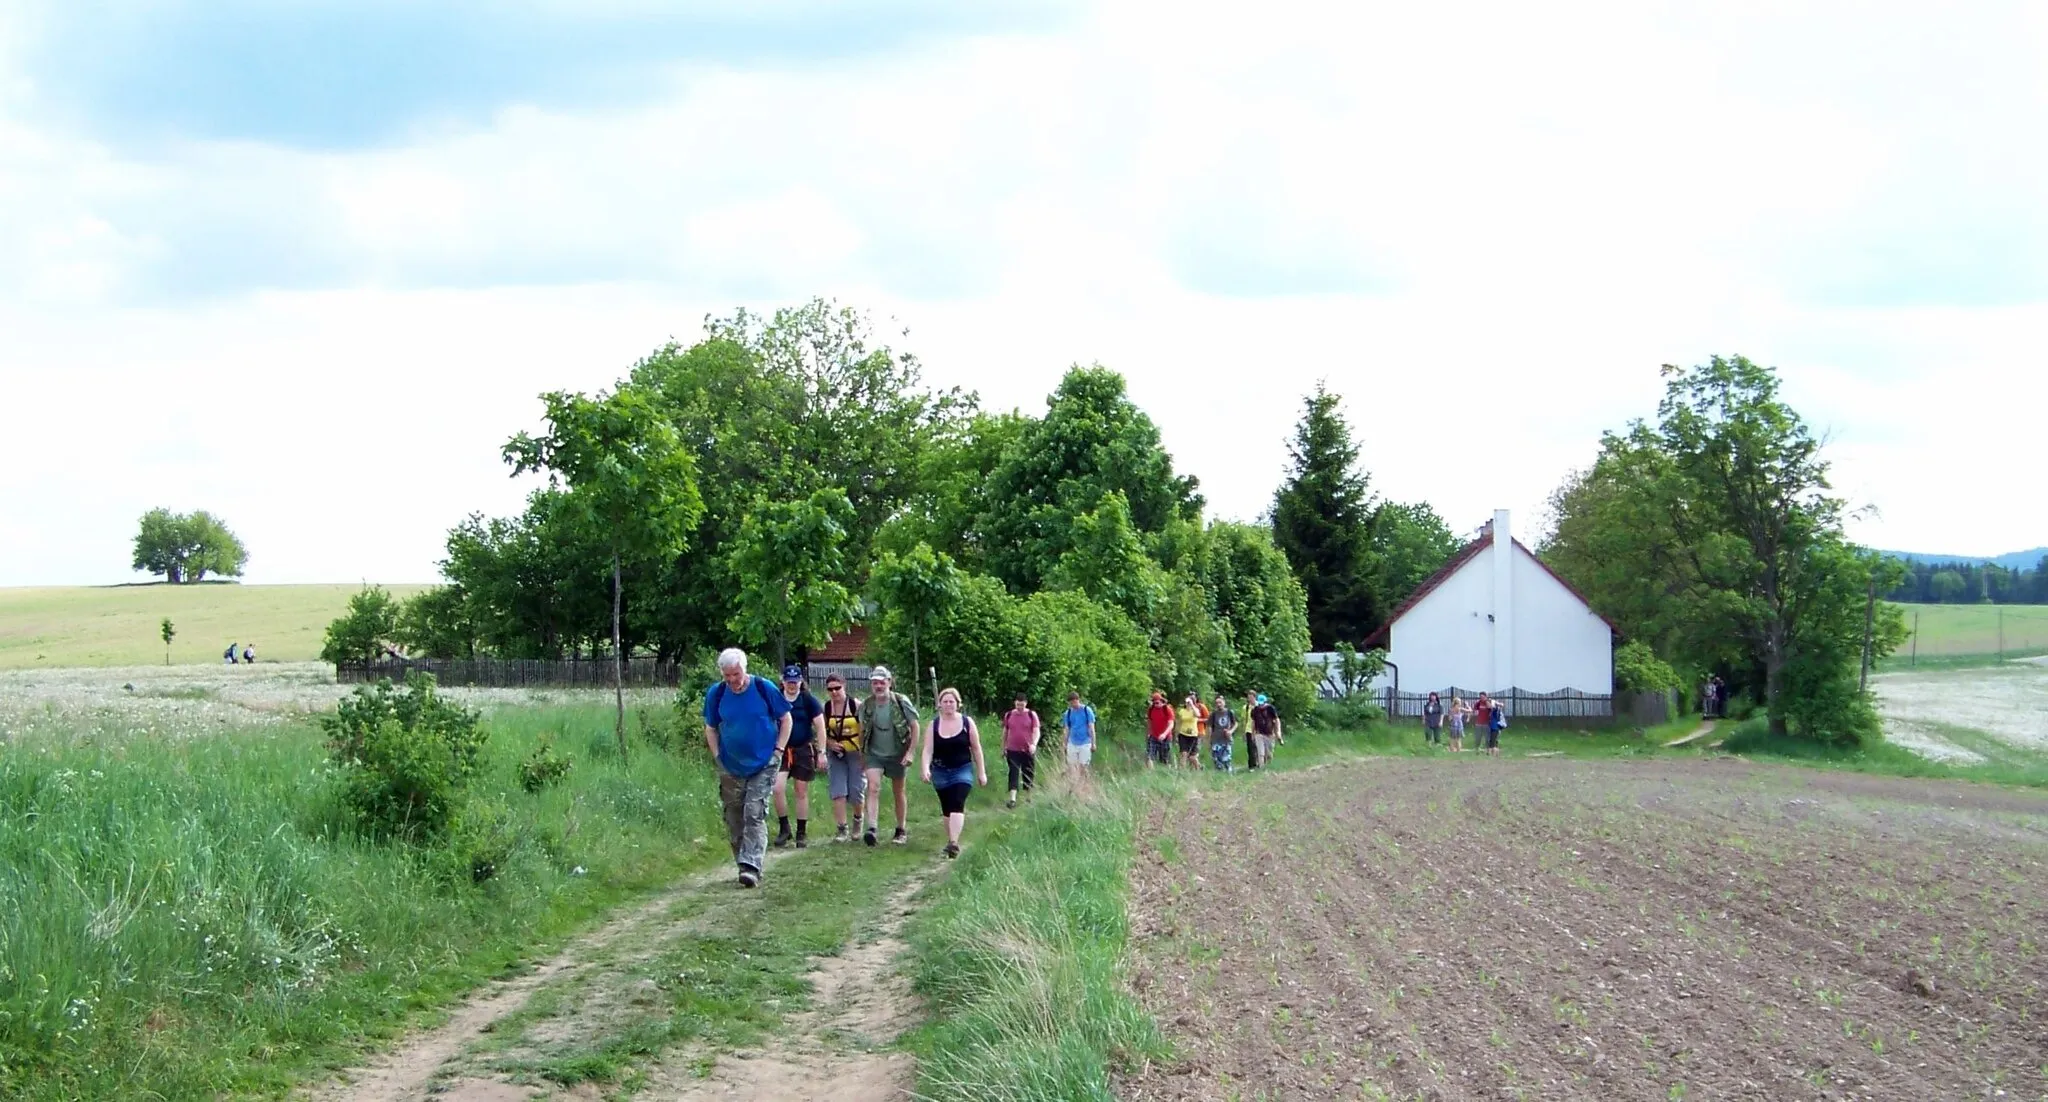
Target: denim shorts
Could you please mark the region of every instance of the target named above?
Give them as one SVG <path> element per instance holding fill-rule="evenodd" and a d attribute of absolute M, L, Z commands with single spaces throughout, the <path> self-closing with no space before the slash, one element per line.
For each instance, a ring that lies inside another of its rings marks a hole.
<path fill-rule="evenodd" d="M 975 773 L 971 762 L 951 767 L 934 765 L 932 769 L 932 783 L 935 789 L 942 789 L 958 785 L 973 785 Z"/>

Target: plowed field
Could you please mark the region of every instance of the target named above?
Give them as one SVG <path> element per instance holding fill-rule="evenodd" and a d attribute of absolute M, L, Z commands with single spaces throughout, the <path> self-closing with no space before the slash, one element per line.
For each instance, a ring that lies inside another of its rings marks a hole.
<path fill-rule="evenodd" d="M 1985 787 L 1708 762 L 1659 764 L 1459 760 L 1362 763 L 1212 788 L 1149 814 L 1134 871 L 1135 987 L 1177 1045 L 1177 1057 L 1118 1085 L 1123 1099 L 2043 1099 L 2048 1086 L 2048 795 Z"/>

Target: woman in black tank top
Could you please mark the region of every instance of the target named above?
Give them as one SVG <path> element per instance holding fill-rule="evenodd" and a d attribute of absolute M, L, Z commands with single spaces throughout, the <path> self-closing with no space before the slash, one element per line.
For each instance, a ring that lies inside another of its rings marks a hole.
<path fill-rule="evenodd" d="M 948 842 L 944 852 L 949 859 L 958 856 L 964 823 L 965 803 L 975 784 L 987 785 L 988 781 L 979 733 L 974 721 L 960 711 L 960 695 L 957 689 L 947 688 L 938 697 L 938 711 L 931 724 L 928 738 L 922 740 L 922 773 L 925 780 L 933 785 L 939 798 L 946 823 Z"/>

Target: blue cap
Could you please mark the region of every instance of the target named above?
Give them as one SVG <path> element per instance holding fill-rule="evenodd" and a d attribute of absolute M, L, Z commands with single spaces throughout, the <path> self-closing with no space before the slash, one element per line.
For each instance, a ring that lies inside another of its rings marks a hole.
<path fill-rule="evenodd" d="M 801 665 L 791 664 L 784 667 L 781 679 L 785 682 L 802 682 L 805 678 L 805 670 Z"/>
<path fill-rule="evenodd" d="M 1263 705 L 1270 702 L 1268 697 L 1264 694 L 1259 694 L 1256 699 L 1256 703 Z"/>

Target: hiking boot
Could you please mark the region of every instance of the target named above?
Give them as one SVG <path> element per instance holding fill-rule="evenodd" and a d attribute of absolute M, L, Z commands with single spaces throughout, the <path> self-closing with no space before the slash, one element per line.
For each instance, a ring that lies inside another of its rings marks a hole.
<path fill-rule="evenodd" d="M 945 856 L 949 859 L 957 858 L 960 852 L 960 848 L 958 844 L 950 843 L 944 849 Z"/>
<path fill-rule="evenodd" d="M 891 840 L 894 844 L 903 845 L 907 844 L 907 833 L 904 827 L 897 827 Z"/>
<path fill-rule="evenodd" d="M 844 825 L 841 825 L 836 828 L 835 834 L 831 840 L 833 844 L 850 842 L 849 829 Z"/>
<path fill-rule="evenodd" d="M 796 831 L 794 839 L 794 846 L 798 849 L 807 849 L 807 820 L 797 820 Z"/>
<path fill-rule="evenodd" d="M 1013 810 L 1017 805 L 1018 800 L 1016 794 L 1012 793 L 1007 800 L 1006 807 Z"/>
<path fill-rule="evenodd" d="M 784 825 L 777 836 L 773 841 L 772 845 L 777 848 L 782 848 L 788 846 L 793 837 L 788 827 Z"/>
<path fill-rule="evenodd" d="M 875 829 L 870 828 L 865 831 L 863 837 L 865 844 L 869 847 L 873 847 L 877 845 L 877 835 Z"/>
<path fill-rule="evenodd" d="M 750 868 L 742 867 L 739 872 L 738 877 L 739 886 L 744 889 L 751 889 L 757 887 L 760 881 L 758 872 Z"/>

